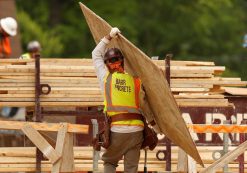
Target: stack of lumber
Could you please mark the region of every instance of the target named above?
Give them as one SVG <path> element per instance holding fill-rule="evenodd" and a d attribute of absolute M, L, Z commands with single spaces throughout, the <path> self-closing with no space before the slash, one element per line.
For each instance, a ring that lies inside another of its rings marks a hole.
<path fill-rule="evenodd" d="M 49 84 L 51 87 L 51 92 L 47 95 L 41 95 L 41 106 L 98 106 L 103 104 L 103 99 L 93 65 L 91 59 L 41 59 L 41 72 L 40 74 L 41 84 Z M 239 78 L 230 78 L 220 77 L 219 75 L 224 72 L 225 68 L 224 66 L 217 66 L 212 62 L 186 61 L 171 61 L 171 89 L 179 106 L 229 106 L 229 102 L 224 96 L 224 89 L 221 87 L 242 86 L 246 86 L 247 82 L 243 81 Z M 0 106 L 15 106 L 19 107 L 26 106 L 35 106 L 35 64 L 34 60 L 8 59 L 0 59 Z M 165 62 L 162 60 L 154 60 L 154 63 L 158 65 L 165 73 Z"/>
<path fill-rule="evenodd" d="M 170 69 L 171 73 L 171 89 L 177 102 L 179 106 L 183 106 L 212 107 L 217 106 L 221 107 L 230 105 L 228 101 L 224 96 L 225 92 L 224 87 L 242 87 L 247 85 L 247 81 L 243 81 L 239 78 L 229 78 L 220 76 L 225 70 L 225 66 L 215 66 L 214 62 L 187 61 L 171 61 L 171 65 Z M 153 62 L 164 70 L 165 62 L 163 61 L 157 60 Z"/>
<path fill-rule="evenodd" d="M 35 171 L 35 147 L 4 147 L 6 148 L 1 148 L 0 153 L 0 172 L 12 172 L 21 171 L 30 172 Z M 74 147 L 74 153 L 75 171 L 93 171 L 93 158 L 92 160 L 93 154 L 92 147 Z M 159 150 L 164 150 L 165 147 L 158 146 L 154 151 L 148 151 L 147 158 L 148 156 L 147 163 L 147 167 L 150 172 L 156 171 L 160 172 L 161 171 L 165 171 L 165 165 L 166 167 L 165 161 L 159 161 L 156 157 L 156 152 Z M 215 161 L 212 158 L 212 151 L 222 149 L 222 147 L 197 147 L 202 157 L 206 168 Z M 172 171 L 177 171 L 178 153 L 178 148 L 174 147 L 172 151 Z M 52 166 L 50 162 L 46 160 L 47 161 L 42 161 L 42 172 L 49 172 Z M 238 162 L 232 162 L 228 165 L 230 172 L 238 172 Z M 139 164 L 139 171 L 143 171 L 144 163 L 144 150 L 141 151 L 141 156 Z M 123 161 L 121 160 L 118 168 L 116 169 L 119 171 L 123 171 Z M 99 160 L 99 170 L 103 170 L 103 164 L 101 160 Z M 197 171 L 204 169 L 200 165 L 197 165 Z M 245 173 L 247 170 L 247 163 L 245 163 Z M 236 147 L 230 147 L 230 150 L 234 149 Z M 222 169 L 216 171 L 218 172 L 222 172 Z"/>

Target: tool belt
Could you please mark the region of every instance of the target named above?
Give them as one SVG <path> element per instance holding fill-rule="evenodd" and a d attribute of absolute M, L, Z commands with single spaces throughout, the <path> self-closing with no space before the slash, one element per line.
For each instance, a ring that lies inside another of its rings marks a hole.
<path fill-rule="evenodd" d="M 143 116 L 141 114 L 133 113 L 120 113 L 122 114 L 118 114 L 111 116 L 111 122 L 121 121 L 132 120 L 143 120 Z"/>
<path fill-rule="evenodd" d="M 110 127 L 111 121 L 110 123 L 110 119 L 105 113 L 105 120 L 103 125 L 103 129 L 98 132 L 100 133 L 96 134 L 96 136 L 97 137 L 93 138 L 92 143 L 94 150 L 99 151 L 101 150 L 101 147 L 103 147 L 107 149 L 110 145 Z"/>
<path fill-rule="evenodd" d="M 143 140 L 141 148 L 144 149 L 149 148 L 147 149 L 152 150 L 157 146 L 158 140 L 158 138 L 156 132 L 153 130 L 154 129 L 149 127 L 145 118 L 145 117 L 140 114 L 132 113 L 121 113 L 123 114 L 119 114 L 111 116 L 111 122 L 121 121 L 132 120 L 142 120 L 144 124 L 143 136 Z M 152 122 L 151 120 L 150 125 L 152 125 L 152 126 L 156 124 L 153 120 Z"/>
<path fill-rule="evenodd" d="M 145 117 L 143 117 L 144 126 L 143 135 L 143 142 L 141 148 L 144 149 L 149 148 L 147 149 L 152 150 L 157 146 L 158 142 L 158 138 L 156 133 L 153 128 L 150 128 L 146 121 Z M 151 122 L 151 126 L 153 124 L 155 124 L 155 122 Z"/>
<path fill-rule="evenodd" d="M 110 146 L 110 130 L 111 122 L 121 121 L 132 120 L 142 120 L 144 123 L 143 138 L 144 138 L 141 149 L 148 148 L 151 150 L 153 150 L 156 146 L 158 142 L 158 140 L 157 135 L 153 129 L 149 127 L 146 121 L 145 117 L 140 114 L 132 113 L 120 113 L 122 114 L 117 114 L 110 117 L 109 118 L 106 114 L 105 117 L 104 126 L 103 128 L 96 136 L 93 140 L 92 143 L 93 147 L 96 151 L 100 151 L 102 147 L 106 149 Z"/>

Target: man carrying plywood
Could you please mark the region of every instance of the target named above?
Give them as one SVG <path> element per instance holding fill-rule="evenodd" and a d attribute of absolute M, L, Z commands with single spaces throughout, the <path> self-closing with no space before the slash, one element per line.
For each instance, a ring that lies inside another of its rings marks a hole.
<path fill-rule="evenodd" d="M 106 150 L 102 157 L 104 164 L 104 173 L 115 173 L 120 159 L 124 158 L 124 171 L 130 173 L 136 173 L 138 169 L 138 165 L 140 156 L 140 149 L 142 148 L 144 124 L 141 107 L 142 109 L 144 106 L 145 112 L 152 116 L 151 110 L 147 110 L 148 106 L 145 107 L 145 95 L 139 78 L 130 75 L 124 71 L 124 57 L 118 48 L 109 48 L 106 52 L 106 47 L 114 37 L 116 37 L 120 32 L 118 28 L 113 28 L 110 33 L 103 38 L 92 52 L 92 56 L 98 79 L 99 80 L 101 89 L 104 93 L 104 104 L 105 106 L 104 111 L 111 122 L 110 145 L 106 147 Z M 156 123 L 152 120 L 154 125 Z M 107 70 L 105 67 L 106 64 Z"/>

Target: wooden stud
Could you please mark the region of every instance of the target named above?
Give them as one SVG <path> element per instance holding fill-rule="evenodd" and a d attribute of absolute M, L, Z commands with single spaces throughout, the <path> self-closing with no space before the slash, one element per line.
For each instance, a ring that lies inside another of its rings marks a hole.
<path fill-rule="evenodd" d="M 226 154 L 216 161 L 211 165 L 199 173 L 214 173 L 217 169 L 221 168 L 226 164 L 232 161 L 244 152 L 247 148 L 247 141 L 245 141 L 245 142 L 241 144 L 235 149 L 227 153 Z"/>
<path fill-rule="evenodd" d="M 41 131 L 46 131 L 57 132 L 60 126 L 59 124 L 55 123 L 45 123 L 29 122 L 11 121 L 0 121 L 0 129 L 11 130 L 23 130 L 21 129 L 25 126 L 30 126 L 36 130 Z M 75 133 L 82 133 L 87 134 L 88 132 L 88 125 L 87 125 L 69 124 L 68 127 L 68 132 Z"/>
<path fill-rule="evenodd" d="M 51 160 L 52 163 L 54 163 L 60 158 L 58 154 L 54 149 L 44 138 L 40 133 L 29 124 L 27 124 L 22 127 L 23 134 L 24 133 L 33 143 L 47 158 Z"/>

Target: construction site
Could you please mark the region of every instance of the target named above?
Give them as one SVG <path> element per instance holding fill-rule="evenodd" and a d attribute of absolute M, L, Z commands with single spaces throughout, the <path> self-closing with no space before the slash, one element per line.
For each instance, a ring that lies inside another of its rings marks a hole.
<path fill-rule="evenodd" d="M 108 47 L 119 48 L 123 54 L 125 71 L 141 80 L 146 92 L 148 105 L 152 108 L 153 118 L 160 131 L 155 131 L 158 138 L 157 146 L 151 150 L 147 148 L 141 149 L 137 173 L 243 173 L 247 172 L 247 118 L 247 81 L 239 76 L 228 76 L 229 69 L 223 64 L 208 60 L 180 60 L 176 58 L 176 54 L 170 53 L 164 54 L 162 58 L 150 57 L 144 53 L 125 36 L 125 32 L 120 31 L 115 38 L 111 36 Z M 104 127 L 105 119 L 106 96 L 102 92 L 93 60 L 91 56 L 79 58 L 67 58 L 45 57 L 40 53 L 34 53 L 31 58 L 0 58 L 0 106 L 1 110 L 0 123 L 0 172 L 7 173 L 49 172 L 54 173 L 64 172 L 69 173 L 106 173 L 102 156 L 107 149 L 101 146 L 100 152 L 93 145 L 93 141 Z M 107 35 L 112 32 L 113 28 L 108 20 L 94 12 L 96 6 L 76 2 L 77 9 L 81 14 L 81 22 L 86 26 L 97 46 Z M 116 172 L 127 172 L 123 155 L 116 168 Z M 9 117 L 10 112 L 4 110 L 13 110 L 14 107 L 17 111 Z M 3 0 L 0 5 L 6 5 L 8 0 Z M 0 12 L 0 18 L 7 15 Z M 152 123 L 146 118 L 150 128 Z M 94 50 L 95 45 L 92 45 L 90 51 Z M 4 49 L 0 45 L 0 52 Z M 9 0 L 12 4 L 16 1 Z M 11 51 L 15 52 L 14 46 Z"/>

